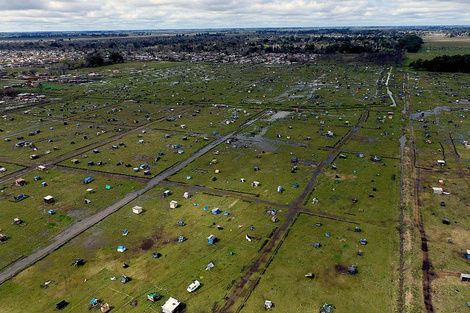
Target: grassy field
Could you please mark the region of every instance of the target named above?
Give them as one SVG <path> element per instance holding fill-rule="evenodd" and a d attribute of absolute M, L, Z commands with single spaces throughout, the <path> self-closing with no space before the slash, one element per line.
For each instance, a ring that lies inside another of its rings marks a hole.
<path fill-rule="evenodd" d="M 23 177 L 27 183 L 25 186 L 15 186 L 15 184 L 3 184 L 1 188 L 0 205 L 2 209 L 0 213 L 0 227 L 9 239 L 5 244 L 0 245 L 0 249 L 2 256 L 0 260 L 0 268 L 4 267 L 15 260 L 29 254 L 34 250 L 45 245 L 57 235 L 75 223 L 105 207 L 115 199 L 122 197 L 130 191 L 140 188 L 142 184 L 135 181 L 112 179 L 91 173 L 78 175 L 74 173 L 68 173 L 56 170 L 49 170 L 45 172 L 34 172 Z M 44 203 L 43 198 L 48 195 L 52 195 L 56 201 L 51 204 Z M 93 182 L 85 185 L 81 181 L 90 175 L 94 178 Z M 14 197 L 22 194 L 27 197 L 21 201 L 15 201 Z M 13 220 L 18 217 L 24 222 L 19 225 L 14 224 Z M 54 215 L 47 214 L 50 209 L 55 211 Z M 85 199 L 91 200 L 91 204 L 84 204 Z M 110 190 L 105 189 L 106 185 L 113 186 Z M 89 188 L 93 188 L 93 193 L 85 191 Z M 47 182 L 47 186 L 43 187 L 42 182 Z M 41 176 L 37 181 L 33 178 L 37 176 Z"/>
<path fill-rule="evenodd" d="M 396 249 L 398 240 L 389 240 L 395 236 L 393 228 L 385 225 L 381 226 L 343 222 L 302 214 L 298 218 L 271 264 L 267 269 L 246 305 L 241 312 L 259 312 L 264 311 L 264 300 L 272 300 L 275 311 L 290 312 L 315 312 L 325 303 L 333 304 L 338 312 L 350 311 L 387 312 L 393 311 L 396 305 L 394 301 L 396 286 L 396 275 L 395 268 L 399 259 L 390 255 L 388 251 Z M 349 265 L 357 265 L 358 275 L 348 275 L 348 269 Z M 365 237 L 369 242 L 366 246 L 362 246 L 359 241 Z M 358 233 L 353 231 L 358 224 L 364 232 Z M 320 242 L 321 248 L 313 248 L 313 242 Z M 306 273 L 312 273 L 314 278 L 305 278 Z M 358 250 L 362 250 L 363 256 L 356 255 Z M 325 236 L 328 231 L 329 237 Z M 321 226 L 317 227 L 318 222 Z"/>
<path fill-rule="evenodd" d="M 188 189 L 171 188 L 171 196 L 162 198 L 166 187 L 157 187 L 75 239 L 68 245 L 39 262 L 13 280 L 1 286 L 2 294 L 10 301 L 1 301 L 0 310 L 11 312 L 27 312 L 28 308 L 18 307 L 21 302 L 17 295 L 26 292 L 35 300 L 31 303 L 30 312 L 35 312 L 39 309 L 49 310 L 63 298 L 72 304 L 66 308 L 71 312 L 83 312 L 92 298 L 97 297 L 106 301 L 117 311 L 134 312 L 148 312 L 157 310 L 170 295 L 184 302 L 189 312 L 205 312 L 221 301 L 232 283 L 257 254 L 260 247 L 276 226 L 265 213 L 267 207 L 233 198 L 213 196 L 195 191 L 190 199 L 183 199 L 183 192 Z M 147 293 L 156 291 L 163 295 L 164 299 L 152 304 L 145 300 Z M 203 284 L 195 293 L 189 294 L 185 289 L 196 278 Z M 69 264 L 81 256 L 86 262 L 84 266 L 76 268 Z M 142 205 L 144 212 L 139 215 L 133 214 L 131 208 L 135 205 Z M 217 235 L 218 241 L 213 245 L 208 244 L 206 237 L 212 234 Z M 133 280 L 124 285 L 119 282 L 120 276 L 126 274 Z M 178 200 L 179 207 L 175 209 L 168 208 L 171 199 Z M 124 245 L 129 249 L 123 253 L 116 252 L 117 245 Z M 215 216 L 210 210 L 218 206 L 223 213 Z M 215 266 L 211 271 L 204 270 L 211 260 Z M 39 287 L 47 280 L 53 280 L 46 289 Z M 286 210 L 280 210 L 278 215 L 281 223 Z M 180 244 L 177 240 L 181 234 L 188 239 Z M 151 258 L 154 252 L 162 253 L 159 259 Z M 254 238 L 252 242 L 245 240 L 246 233 Z M 178 220 L 184 221 L 186 226 L 177 226 Z M 137 300 L 137 307 L 129 305 L 132 300 Z M 125 228 L 130 232 L 127 236 L 121 236 Z M 123 270 L 122 263 L 128 264 L 129 268 Z M 222 230 L 218 230 L 216 225 L 221 225 Z M 118 281 L 110 280 L 114 275 Z M 211 209 L 205 210 L 206 204 Z M 226 210 L 230 215 L 223 215 Z"/>
<path fill-rule="evenodd" d="M 122 198 L 131 191 L 140 190 L 149 179 L 194 154 L 198 150 L 232 132 L 237 133 L 83 233 L 0 286 L 0 312 L 27 312 L 50 311 L 62 299 L 70 303 L 65 312 L 85 312 L 92 297 L 102 299 L 112 305 L 112 312 L 156 312 L 171 295 L 184 303 L 187 312 L 218 312 L 233 294 L 239 292 L 229 313 L 244 305 L 241 312 L 264 312 L 264 300 L 273 300 L 275 312 L 316 312 L 326 302 L 335 306 L 337 312 L 396 312 L 403 296 L 405 312 L 424 311 L 421 239 L 425 233 L 432 275 L 431 292 L 435 312 L 457 312 L 463 310 L 468 292 L 457 276 L 470 270 L 465 254 L 470 234 L 468 227 L 468 200 L 470 152 L 462 143 L 469 138 L 468 112 L 469 76 L 465 74 L 415 72 L 406 67 L 319 61 L 306 64 L 276 65 L 177 63 L 128 63 L 78 71 L 83 74 L 95 73 L 99 76 L 84 84 L 55 84 L 57 89 L 24 89 L 46 95 L 46 103 L 4 112 L 0 128 L 0 165 L 8 169 L 1 176 L 0 229 L 9 239 L 0 245 L 0 269 L 53 241 L 58 234 Z M 423 50 L 408 59 L 468 50 L 470 42 L 464 38 L 448 43 L 446 38 L 426 38 Z M 404 150 L 405 177 L 402 202 L 400 137 L 412 139 L 405 109 L 411 109 L 414 142 L 408 142 Z M 25 168 L 26 186 L 14 186 L 14 173 Z M 155 303 L 144 300 L 149 292 L 160 292 L 164 298 Z M 186 287 L 196 278 L 202 285 L 195 293 L 187 293 Z M 431 193 L 441 178 L 448 196 Z M 384 84 L 390 71 L 389 88 L 398 104 L 394 109 Z M 14 146 L 20 140 L 32 141 L 38 149 Z M 267 210 L 277 209 L 279 222 L 273 223 Z M 358 265 L 358 275 L 347 275 L 348 265 Z M 151 175 L 132 169 L 147 163 Z M 50 170 L 41 173 L 32 169 L 46 162 Z M 83 267 L 70 266 L 77 257 L 86 259 Z M 256 116 L 261 118 L 242 130 L 239 126 Z M 54 204 L 44 204 L 43 197 L 50 194 L 56 199 Z M 118 282 L 122 274 L 132 278 L 126 285 Z M 212 233 L 219 239 L 213 246 L 206 239 Z M 141 215 L 131 213 L 135 205 L 144 207 Z M 89 175 L 95 179 L 89 186 L 81 182 Z M 177 209 L 169 209 L 170 200 L 179 201 Z M 128 248 L 123 254 L 115 251 L 120 244 Z M 400 292 L 400 269 L 404 276 L 404 287 Z M 19 226 L 12 223 L 16 216 L 25 222 Z M 24 201 L 13 201 L 20 194 L 28 195 Z M 436 166 L 439 158 L 447 161 L 444 167 Z M 216 267 L 206 272 L 206 265 L 212 261 Z M 186 190 L 193 195 L 188 200 L 182 196 Z M 220 208 L 221 214 L 212 214 L 212 208 Z M 321 242 L 321 248 L 313 248 L 313 242 Z M 28 306 L 24 306 L 24 294 L 28 294 Z M 368 117 L 357 129 L 361 116 Z M 39 154 L 39 159 L 30 159 L 30 154 Z M 449 226 L 442 223 L 443 217 L 450 220 Z M 154 259 L 152 253 L 159 252 L 162 257 Z M 367 239 L 367 245 L 361 245 L 359 239 Z M 311 271 L 313 280 L 303 276 Z M 179 235 L 188 239 L 178 243 Z M 240 277 L 248 277 L 246 286 Z M 404 259 L 400 265 L 400 248 Z M 260 283 L 249 289 L 258 278 Z M 164 190 L 172 191 L 164 198 Z"/>

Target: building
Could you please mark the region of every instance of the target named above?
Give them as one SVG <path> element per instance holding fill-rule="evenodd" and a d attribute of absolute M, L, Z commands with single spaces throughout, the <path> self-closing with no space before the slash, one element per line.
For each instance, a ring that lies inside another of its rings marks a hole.
<path fill-rule="evenodd" d="M 177 208 L 178 204 L 178 202 L 174 200 L 173 199 L 170 203 L 170 208 L 173 209 Z"/>

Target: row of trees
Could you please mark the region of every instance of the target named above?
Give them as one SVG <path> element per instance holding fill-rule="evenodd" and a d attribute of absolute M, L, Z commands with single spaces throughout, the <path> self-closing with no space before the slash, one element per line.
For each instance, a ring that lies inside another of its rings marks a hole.
<path fill-rule="evenodd" d="M 425 60 L 419 59 L 409 64 L 411 68 L 418 70 L 423 70 L 437 72 L 457 72 L 470 73 L 470 55 L 455 55 L 451 56 L 445 55 L 436 57 L 430 60 Z"/>

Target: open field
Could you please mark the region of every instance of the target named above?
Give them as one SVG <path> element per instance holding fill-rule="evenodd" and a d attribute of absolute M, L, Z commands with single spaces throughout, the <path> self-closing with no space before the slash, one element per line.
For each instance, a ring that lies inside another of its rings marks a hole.
<path fill-rule="evenodd" d="M 160 307 L 170 296 L 182 301 L 185 312 L 263 312 L 265 299 L 274 302 L 273 312 L 317 312 L 324 303 L 333 304 L 336 312 L 458 312 L 466 306 L 466 283 L 459 281 L 460 273 L 470 272 L 467 258 L 470 149 L 464 144 L 470 138 L 468 74 L 414 72 L 405 67 L 372 65 L 364 62 L 317 61 L 309 63 L 277 64 L 143 63 L 136 62 L 76 71 L 88 77 L 84 83 L 51 83 L 55 88 L 21 89 L 46 95 L 43 102 L 29 104 L 15 100 L 19 108 L 2 111 L 0 129 L 0 165 L 8 170 L 0 173 L 0 232 L 8 238 L 0 244 L 0 274 L 10 273 L 13 265 L 30 255 L 45 252 L 12 278 L 0 282 L 0 312 L 27 312 L 50 311 L 61 299 L 68 302 L 65 312 L 87 312 L 90 299 L 98 298 L 110 304 L 113 312 L 160 312 Z M 424 47 L 437 55 L 443 51 L 467 49 L 466 39 L 448 44 L 426 37 Z M 164 297 L 155 303 L 145 300 L 150 292 L 158 292 Z M 196 278 L 202 286 L 191 294 L 186 289 Z M 81 231 L 64 239 L 60 235 L 80 226 Z M 55 251 L 46 251 L 57 239 L 65 241 Z M 358 265 L 357 275 L 347 275 L 349 265 Z M 86 261 L 81 267 L 70 266 L 77 257 Z M 42 198 L 51 194 L 56 202 L 47 205 Z M 447 194 L 434 194 L 432 187 L 441 186 Z M 17 178 L 25 178 L 26 186 L 14 186 Z M 211 233 L 219 238 L 213 245 L 207 242 Z M 141 214 L 131 213 L 135 205 L 144 208 Z M 118 282 L 123 274 L 132 279 L 125 284 Z M 36 166 L 45 164 L 48 170 L 40 173 Z M 82 181 L 90 175 L 95 180 L 88 185 Z M 14 146 L 23 140 L 35 146 Z M 16 216 L 24 221 L 19 226 L 12 222 Z M 169 209 L 172 199 L 178 202 L 177 208 Z M 24 200 L 14 201 L 21 194 L 27 195 Z M 24 294 L 28 294 L 28 306 L 24 306 Z M 438 166 L 437 160 L 446 160 L 444 166 Z M 120 244 L 128 249 L 117 253 Z M 205 270 L 210 261 L 216 267 Z M 390 94 L 398 105 L 393 108 Z M 187 239 L 178 243 L 179 235 Z"/>

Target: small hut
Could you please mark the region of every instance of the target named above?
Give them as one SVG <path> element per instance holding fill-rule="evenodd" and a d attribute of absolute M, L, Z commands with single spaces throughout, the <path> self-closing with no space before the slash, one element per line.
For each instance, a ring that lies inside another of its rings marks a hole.
<path fill-rule="evenodd" d="M 170 203 L 170 209 L 173 209 L 177 208 L 178 204 L 178 202 L 174 200 L 173 199 Z"/>

